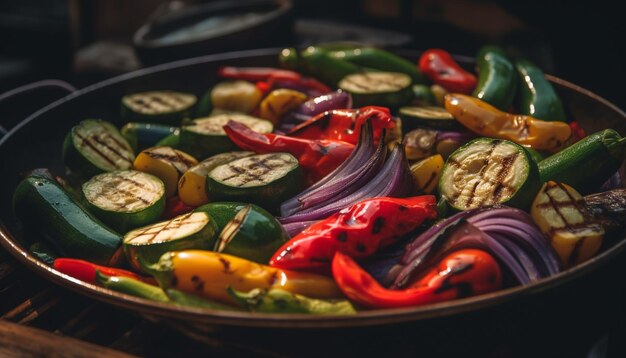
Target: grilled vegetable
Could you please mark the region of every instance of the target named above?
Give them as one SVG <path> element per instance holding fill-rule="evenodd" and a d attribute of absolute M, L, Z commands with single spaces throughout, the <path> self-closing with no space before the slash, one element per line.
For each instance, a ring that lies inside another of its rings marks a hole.
<path fill-rule="evenodd" d="M 413 94 L 413 98 L 410 105 L 419 107 L 426 106 L 433 106 L 437 104 L 437 102 L 429 86 L 424 84 L 414 84 L 412 87 Z"/>
<path fill-rule="evenodd" d="M 262 93 L 255 85 L 247 81 L 241 80 L 236 80 L 232 81 L 226 81 L 216 84 L 210 92 L 210 96 L 213 108 L 218 108 L 231 111 L 243 113 L 249 113 L 258 106 L 262 98 Z"/>
<path fill-rule="evenodd" d="M 269 120 L 273 125 L 277 125 L 282 117 L 289 112 L 297 108 L 307 100 L 307 95 L 301 92 L 290 89 L 280 88 L 272 91 L 262 100 L 259 106 L 259 116 L 264 119 Z"/>
<path fill-rule="evenodd" d="M 328 85 L 335 87 L 345 76 L 360 72 L 362 69 L 358 66 L 350 62 L 331 56 L 325 51 L 315 47 L 311 46 L 298 54 L 295 49 L 287 49 L 288 55 L 284 57 L 285 50 L 281 51 L 279 59 L 281 64 L 296 63 L 304 71 Z"/>
<path fill-rule="evenodd" d="M 424 75 L 431 81 L 443 87 L 450 92 L 455 92 L 469 94 L 475 89 L 477 82 L 476 77 L 471 73 L 462 68 L 447 51 L 440 49 L 428 49 L 422 53 L 418 62 L 419 68 Z"/>
<path fill-rule="evenodd" d="M 261 154 L 239 159 L 217 167 L 211 171 L 207 177 L 207 196 L 218 200 L 242 201 L 256 204 L 270 211 L 275 211 L 281 202 L 295 195 L 303 188 L 304 180 L 297 159 L 289 153 L 277 153 Z"/>
<path fill-rule="evenodd" d="M 158 141 L 155 145 L 156 146 L 163 146 L 175 148 L 179 148 L 178 147 L 180 143 L 180 131 L 177 133 L 173 133 L 169 135 Z"/>
<path fill-rule="evenodd" d="M 192 94 L 172 91 L 151 91 L 127 95 L 122 98 L 122 107 L 121 114 L 123 119 L 127 121 L 135 121 L 157 123 L 161 123 L 173 125 L 179 125 L 182 120 L 190 115 L 191 111 L 197 100 L 196 96 Z"/>
<path fill-rule="evenodd" d="M 430 86 L 430 90 L 435 100 L 435 105 L 443 107 L 444 105 L 444 100 L 445 96 L 449 93 L 446 89 L 441 86 L 437 84 L 434 84 Z"/>
<path fill-rule="evenodd" d="M 328 54 L 332 57 L 349 62 L 362 67 L 382 71 L 397 72 L 409 75 L 413 83 L 418 83 L 423 82 L 424 78 L 419 68 L 413 63 L 388 51 L 371 47 L 358 47 L 358 48 L 329 51 Z"/>
<path fill-rule="evenodd" d="M 144 268 L 154 276 L 162 287 L 166 289 L 174 288 L 185 292 L 197 294 L 206 298 L 229 304 L 236 303 L 227 292 L 228 287 L 241 291 L 247 291 L 257 288 L 263 289 L 280 288 L 290 292 L 304 295 L 309 297 L 326 299 L 342 297 L 332 278 L 312 274 L 281 270 L 229 255 L 200 250 L 186 250 L 166 253 L 162 256 L 157 264 L 148 266 Z"/>
<path fill-rule="evenodd" d="M 162 180 L 165 186 L 165 191 L 166 197 L 171 197 L 176 194 L 179 180 L 184 173 L 192 167 L 198 164 L 196 159 L 184 152 L 165 146 L 158 146 L 149 148 L 139 153 L 134 163 L 134 169 L 140 171 L 152 174 Z"/>
<path fill-rule="evenodd" d="M 110 229 L 89 213 L 57 183 L 53 180 L 42 177 L 27 177 L 20 182 L 15 191 L 13 199 L 14 211 L 17 217 L 26 225 L 43 233 L 45 237 L 63 256 L 83 259 L 105 265 L 118 263 L 119 256 L 115 254 L 121 243 L 121 236 Z"/>
<path fill-rule="evenodd" d="M 550 180 L 568 184 L 584 195 L 598 190 L 607 179 L 617 171 L 626 157 L 626 137 L 622 137 L 612 128 L 591 134 L 567 148 L 543 160 L 538 164 L 542 183 Z"/>
<path fill-rule="evenodd" d="M 155 263 L 164 252 L 191 249 L 211 249 L 215 243 L 217 232 L 217 226 L 210 216 L 203 212 L 193 212 L 178 216 L 172 219 L 130 231 L 124 236 L 123 247 L 126 258 L 133 268 L 141 271 L 140 261 L 149 264 Z"/>
<path fill-rule="evenodd" d="M 208 203 L 209 199 L 206 192 L 206 177 L 208 173 L 218 166 L 232 161 L 236 159 L 253 155 L 254 152 L 240 151 L 217 154 L 208 158 L 186 171 L 180 179 L 178 183 L 178 193 L 181 200 L 186 204 L 192 206 L 199 206 Z"/>
<path fill-rule="evenodd" d="M 198 158 L 205 158 L 220 153 L 237 150 L 237 146 L 230 140 L 222 128 L 230 121 L 233 121 L 241 123 L 260 133 L 271 133 L 273 129 L 273 125 L 269 121 L 243 114 L 230 113 L 228 114 L 221 114 L 203 118 L 195 119 L 189 124 L 183 126 L 180 138 L 179 148 Z"/>
<path fill-rule="evenodd" d="M 119 132 L 115 126 L 105 121 L 97 119 L 88 119 L 81 122 L 72 128 L 65 138 L 63 145 L 63 161 L 67 167 L 74 173 L 85 178 L 104 172 L 118 170 L 130 169 L 135 158 L 131 146 Z"/>
<path fill-rule="evenodd" d="M 122 277 L 127 277 L 153 285 L 157 282 L 151 277 L 144 277 L 139 275 L 134 272 L 119 268 L 98 265 L 88 261 L 68 258 L 56 258 L 53 264 L 54 269 L 62 273 L 85 282 L 92 283 L 96 283 L 97 272 L 99 272 L 104 275 Z"/>
<path fill-rule="evenodd" d="M 194 294 L 184 292 L 179 290 L 173 289 L 166 289 L 164 291 L 171 303 L 180 306 L 202 308 L 216 310 L 224 310 L 235 311 L 240 310 L 239 308 L 217 302 L 203 298 Z"/>
<path fill-rule="evenodd" d="M 156 221 L 161 215 L 165 207 L 165 186 L 159 178 L 149 174 L 133 170 L 104 173 L 93 177 L 82 186 L 82 192 L 86 200 L 88 210 L 110 227 L 122 233 L 127 231 Z"/>
<path fill-rule="evenodd" d="M 170 302 L 167 296 L 160 287 L 148 284 L 129 277 L 119 276 L 109 276 L 97 271 L 96 274 L 96 282 L 104 287 L 114 291 L 158 302 Z"/>
<path fill-rule="evenodd" d="M 478 83 L 472 94 L 475 97 L 480 99 L 501 110 L 507 110 L 512 103 L 517 89 L 517 75 L 514 67 L 502 49 L 496 46 L 485 46 L 478 51 L 477 57 Z"/>
<path fill-rule="evenodd" d="M 420 160 L 435 154 L 440 154 L 446 159 L 450 154 L 461 146 L 465 144 L 475 137 L 472 133 L 466 132 L 462 132 L 440 131 L 423 128 L 418 128 L 405 134 L 403 141 L 406 155 L 408 160 Z"/>
<path fill-rule="evenodd" d="M 571 129 L 567 123 L 558 121 L 550 122 L 540 120 L 529 116 L 512 114 L 501 111 L 485 102 L 473 97 L 460 94 L 448 94 L 445 98 L 445 107 L 461 124 L 477 134 L 483 136 L 509 140 L 534 149 L 555 153 L 570 144 L 571 137 Z"/>
<path fill-rule="evenodd" d="M 355 314 L 356 311 L 349 300 L 322 300 L 309 298 L 305 296 L 291 293 L 281 289 L 254 289 L 246 293 L 237 291 L 229 287 L 228 292 L 235 301 L 242 307 L 252 312 L 273 313 L 293 313 L 316 314 Z"/>
<path fill-rule="evenodd" d="M 338 87 L 352 95 L 355 106 L 375 105 L 393 108 L 407 104 L 411 99 L 413 95 L 411 85 L 411 78 L 406 74 L 394 72 L 365 72 L 352 74 L 345 77 L 339 82 Z"/>
<path fill-rule="evenodd" d="M 557 253 L 564 267 L 569 267 L 587 260 L 595 255 L 601 247 L 604 235 L 604 230 L 598 222 L 594 221 L 586 210 L 582 196 L 570 186 L 552 181 L 548 181 L 542 187 L 532 204 L 531 215 L 541 230 L 549 239 L 552 246 Z"/>
<path fill-rule="evenodd" d="M 235 202 L 213 202 L 200 206 L 194 209 L 195 212 L 204 212 L 208 214 L 215 222 L 218 228 L 218 232 L 222 233 L 221 232 L 226 225 L 234 218 L 236 214 L 249 204 L 245 203 Z"/>
<path fill-rule="evenodd" d="M 440 177 L 438 189 L 440 193 L 454 209 L 465 210 L 502 203 L 524 209 L 528 208 L 540 186 L 537 166 L 525 149 L 513 142 L 489 138 L 477 138 L 458 149 L 447 159 Z"/>
<path fill-rule="evenodd" d="M 401 107 L 399 110 L 399 115 L 402 121 L 402 129 L 406 132 L 422 127 L 445 130 L 463 130 L 464 128 L 447 110 L 441 107 L 431 106 L 424 107 Z"/>
<path fill-rule="evenodd" d="M 601 223 L 605 230 L 605 231 L 610 232 L 617 230 L 626 226 L 626 189 L 615 189 L 604 192 L 588 195 L 584 197 L 584 203 L 588 213 L 594 217 L 595 220 Z"/>
<path fill-rule="evenodd" d="M 415 194 L 431 194 L 436 189 L 439 178 L 444 165 L 444 159 L 440 154 L 436 154 L 419 161 L 419 162 L 412 164 L 410 168 L 413 179 Z"/>
<path fill-rule="evenodd" d="M 174 127 L 161 124 L 134 122 L 129 122 L 121 128 L 120 132 L 135 151 L 140 151 L 149 147 L 155 146 L 158 142 L 171 135 L 178 135 L 180 131 L 179 127 Z"/>
<path fill-rule="evenodd" d="M 267 264 L 269 260 L 276 250 L 280 247 L 289 239 L 281 224 L 268 212 L 259 206 L 249 204 L 239 211 L 224 227 L 215 245 L 215 251 L 232 255 L 263 264 Z"/>
<path fill-rule="evenodd" d="M 518 100 L 517 107 L 521 114 L 529 115 L 542 120 L 551 121 L 566 121 L 565 112 L 560 99 L 541 69 L 531 62 L 527 60 L 517 60 L 515 65 L 519 78 Z"/>

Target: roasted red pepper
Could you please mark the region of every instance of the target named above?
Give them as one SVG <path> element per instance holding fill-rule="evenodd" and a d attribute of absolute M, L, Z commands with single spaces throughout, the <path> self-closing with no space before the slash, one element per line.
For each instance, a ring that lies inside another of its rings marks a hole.
<path fill-rule="evenodd" d="M 168 220 L 180 215 L 187 213 L 193 210 L 196 207 L 185 204 L 177 195 L 167 199 L 166 206 L 161 216 L 163 220 Z"/>
<path fill-rule="evenodd" d="M 376 144 L 381 136 L 384 129 L 391 130 L 395 125 L 388 108 L 382 107 L 369 106 L 359 109 L 343 109 L 328 111 L 324 112 L 293 128 L 288 134 L 289 136 L 308 139 L 319 139 L 340 140 L 355 144 L 358 142 L 360 130 L 362 126 L 367 120 L 371 120 L 374 131 L 374 139 Z"/>
<path fill-rule="evenodd" d="M 491 255 L 484 251 L 473 249 L 464 249 L 453 252 L 440 261 L 436 267 L 407 289 L 399 290 L 391 290 L 383 287 L 351 258 L 339 252 L 335 254 L 332 264 L 333 277 L 341 290 L 350 300 L 364 307 L 371 308 L 386 308 L 409 307 L 439 302 L 491 292 L 500 288 L 502 283 L 502 274 L 499 265 Z"/>
<path fill-rule="evenodd" d="M 243 124 L 237 122 L 231 121 L 223 127 L 229 138 L 241 149 L 254 151 L 258 153 L 285 152 L 292 154 L 298 159 L 300 165 L 304 171 L 307 179 L 307 184 L 311 185 L 331 172 L 339 166 L 350 154 L 354 148 L 353 144 L 342 141 L 334 140 L 317 140 L 303 139 L 274 134 L 261 134 L 254 131 Z"/>
<path fill-rule="evenodd" d="M 433 82 L 441 86 L 450 92 L 456 92 L 470 95 L 477 85 L 477 78 L 471 73 L 463 69 L 453 58 L 447 51 L 440 49 L 429 49 L 422 54 L 418 62 L 419 68 L 425 76 Z"/>
<path fill-rule="evenodd" d="M 99 271 L 103 274 L 109 276 L 115 276 L 128 277 L 152 284 L 156 284 L 156 281 L 152 278 L 139 275 L 131 271 L 98 265 L 87 261 L 69 258 L 56 258 L 52 266 L 57 270 L 74 278 L 90 283 L 96 283 L 96 271 Z"/>
<path fill-rule="evenodd" d="M 253 82 L 262 81 L 266 81 L 270 79 L 276 79 L 296 81 L 301 79 L 303 77 L 298 73 L 293 71 L 269 67 L 241 67 L 226 66 L 218 68 L 218 76 L 223 78 L 244 80 Z"/>
<path fill-rule="evenodd" d="M 425 195 L 408 198 L 395 198 L 383 197 L 368 199 L 360 202 L 312 225 L 294 237 L 278 249 L 270 261 L 270 266 L 286 269 L 322 273 L 330 273 L 330 265 L 335 252 L 341 252 L 353 258 L 362 258 L 372 255 L 380 248 L 390 244 L 403 235 L 415 229 L 426 220 L 437 218 L 436 198 L 431 195 Z"/>

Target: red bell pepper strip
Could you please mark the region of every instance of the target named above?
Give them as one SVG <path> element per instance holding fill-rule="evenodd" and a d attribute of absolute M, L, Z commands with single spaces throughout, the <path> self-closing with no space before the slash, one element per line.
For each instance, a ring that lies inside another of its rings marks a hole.
<path fill-rule="evenodd" d="M 450 92 L 454 92 L 466 94 L 471 94 L 477 84 L 476 76 L 462 68 L 447 51 L 439 49 L 428 49 L 420 57 L 418 64 L 420 69 L 425 76 L 433 82 L 441 86 Z"/>
<path fill-rule="evenodd" d="M 192 211 L 196 207 L 185 204 L 178 196 L 174 196 L 167 199 L 165 208 L 161 216 L 162 219 L 165 220 L 173 219 L 175 217 Z"/>
<path fill-rule="evenodd" d="M 374 140 L 377 144 L 384 129 L 391 130 L 395 125 L 388 108 L 382 107 L 369 106 L 358 109 L 341 109 L 324 112 L 293 128 L 287 135 L 298 138 L 313 139 L 321 139 L 340 140 L 354 144 L 358 142 L 361 127 L 367 120 L 371 120 L 374 131 Z"/>
<path fill-rule="evenodd" d="M 353 144 L 336 140 L 315 140 L 295 138 L 274 134 L 262 134 L 254 131 L 243 124 L 234 121 L 230 121 L 223 128 L 230 139 L 241 149 L 254 151 L 258 153 L 285 152 L 292 154 L 297 158 L 305 174 L 309 186 L 324 177 L 338 167 L 350 154 L 355 147 Z"/>
<path fill-rule="evenodd" d="M 577 121 L 573 121 L 569 123 L 569 124 L 572 134 L 572 140 L 573 140 L 572 144 L 579 141 L 587 136 L 584 130 L 579 124 Z"/>
<path fill-rule="evenodd" d="M 269 67 L 243 67 L 223 66 L 218 69 L 218 76 L 223 78 L 244 80 L 253 82 L 262 81 L 266 81 L 270 79 L 276 79 L 296 81 L 301 80 L 302 75 L 293 71 Z"/>
<path fill-rule="evenodd" d="M 287 242 L 280 248 L 276 252 L 269 262 L 271 266 L 284 269 L 322 273 L 330 273 L 330 265 L 335 252 L 341 252 L 353 258 L 362 258 L 370 256 L 383 247 L 392 243 L 397 239 L 418 227 L 426 220 L 437 218 L 436 198 L 432 194 L 407 198 L 397 198 L 383 197 L 368 199 L 360 202 L 310 226 Z"/>
<path fill-rule="evenodd" d="M 453 252 L 440 261 L 435 268 L 409 288 L 401 290 L 391 290 L 383 287 L 351 258 L 339 252 L 335 256 L 332 263 L 333 276 L 338 286 L 349 299 L 358 304 L 368 308 L 389 308 L 408 307 L 434 303 L 491 292 L 500 288 L 502 284 L 502 274 L 499 265 L 491 255 L 484 251 L 473 249 L 464 249 Z"/>
<path fill-rule="evenodd" d="M 156 281 L 150 277 L 145 277 L 128 270 L 103 266 L 82 260 L 69 258 L 58 258 L 54 260 L 53 266 L 56 270 L 82 281 L 94 284 L 96 283 L 96 270 L 108 276 L 118 276 L 127 277 L 139 280 L 143 282 L 155 285 Z"/>

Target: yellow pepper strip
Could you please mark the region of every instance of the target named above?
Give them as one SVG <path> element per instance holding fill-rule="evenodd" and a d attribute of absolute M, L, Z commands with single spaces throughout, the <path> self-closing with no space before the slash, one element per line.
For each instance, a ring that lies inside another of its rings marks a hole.
<path fill-rule="evenodd" d="M 241 80 L 237 80 L 233 81 L 226 81 L 216 84 L 211 92 L 211 100 L 214 108 L 229 111 L 233 111 L 243 113 L 249 113 L 258 105 L 262 98 L 262 93 L 255 85 L 249 82 Z"/>
<path fill-rule="evenodd" d="M 289 292 L 315 298 L 338 298 L 343 296 L 332 278 L 314 274 L 283 270 L 254 262 L 234 256 L 201 250 L 186 250 L 166 253 L 160 258 L 159 262 L 145 269 L 154 275 L 161 286 L 165 288 L 174 288 L 185 292 L 192 293 L 221 302 L 231 304 L 236 303 L 227 292 L 228 287 L 238 291 L 249 291 L 256 288 L 264 289 L 279 288 Z"/>
<path fill-rule="evenodd" d="M 444 165 L 444 159 L 440 154 L 436 154 L 411 165 L 410 170 L 413 178 L 414 186 L 416 189 L 418 195 L 425 194 L 430 194 L 433 192 L 437 185 L 441 171 Z"/>
<path fill-rule="evenodd" d="M 164 182 L 166 193 L 166 197 L 170 197 L 176 195 L 179 180 L 182 175 L 191 167 L 197 164 L 197 160 L 188 154 L 170 147 L 162 146 L 145 149 L 136 158 L 133 165 L 135 170 L 146 172 L 154 175 Z"/>
<path fill-rule="evenodd" d="M 270 120 L 275 126 L 279 121 L 285 114 L 299 106 L 307 100 L 307 96 L 303 93 L 294 90 L 281 88 L 274 90 L 267 95 L 261 102 L 259 110 L 259 116 L 264 119 Z"/>
<path fill-rule="evenodd" d="M 550 181 L 545 183 L 535 198 L 531 208 L 531 216 L 540 229 L 550 240 L 552 246 L 558 254 L 563 265 L 566 268 L 587 260 L 595 255 L 599 250 L 602 244 L 604 234 L 604 230 L 601 225 L 590 218 L 585 209 L 582 196 L 571 187 L 565 184 Z"/>
<path fill-rule="evenodd" d="M 445 96 L 445 108 L 464 126 L 481 136 L 510 140 L 524 146 L 553 153 L 559 151 L 569 144 L 571 136 L 571 129 L 567 123 L 556 121 L 544 121 L 525 115 L 511 114 L 500 110 L 484 101 L 470 96 L 454 93 Z"/>

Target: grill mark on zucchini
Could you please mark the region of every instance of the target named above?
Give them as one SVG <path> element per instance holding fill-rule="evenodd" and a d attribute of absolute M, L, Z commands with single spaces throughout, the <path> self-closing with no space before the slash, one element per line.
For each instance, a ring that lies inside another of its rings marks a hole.
<path fill-rule="evenodd" d="M 487 153 L 485 159 L 483 159 L 484 163 L 479 173 L 480 178 L 474 185 L 471 192 L 466 205 L 468 207 L 470 206 L 474 199 L 476 187 L 484 180 L 484 174 L 486 170 L 488 164 L 495 149 L 501 142 L 500 140 L 494 140 L 490 143 L 491 147 Z M 455 202 L 461 194 L 462 190 L 460 192 L 454 193 L 453 200 Z"/>
<path fill-rule="evenodd" d="M 104 140 L 100 138 L 97 135 L 92 137 L 95 142 L 100 145 L 107 148 L 108 149 L 116 155 L 125 161 L 132 164 L 132 160 L 123 155 L 120 151 L 118 151 L 115 147 L 111 146 Z"/>
<path fill-rule="evenodd" d="M 123 176 L 118 174 L 112 174 L 108 177 L 112 180 L 104 182 L 97 196 L 103 196 L 108 197 L 110 193 L 117 191 L 121 192 L 127 196 L 140 201 L 146 205 L 152 204 L 152 202 L 138 195 L 133 191 L 121 188 L 118 184 L 121 182 L 125 182 L 129 183 L 136 188 L 140 189 L 141 191 L 145 191 L 151 194 L 156 194 L 157 192 L 137 181 Z M 129 205 L 133 203 L 131 202 L 117 204 L 118 209 L 126 208 Z"/>
<path fill-rule="evenodd" d="M 259 167 L 264 168 L 261 173 L 256 174 L 232 164 L 227 164 L 228 169 L 237 172 L 229 177 L 221 178 L 220 181 L 225 182 L 236 177 L 243 177 L 242 182 L 240 183 L 228 183 L 231 184 L 239 184 L 234 186 L 240 187 L 253 180 L 262 181 L 263 176 L 276 168 L 280 168 L 291 163 L 282 159 L 282 154 L 272 154 L 260 160 L 258 157 L 253 157 L 245 158 L 253 162 L 252 169 Z M 266 165 L 266 162 L 271 160 L 276 160 L 280 162 L 275 166 Z"/>
<path fill-rule="evenodd" d="M 517 152 L 513 154 L 503 158 L 502 162 L 502 166 L 496 176 L 497 183 L 495 188 L 492 194 L 492 198 L 493 202 L 497 202 L 497 201 L 502 194 L 503 189 L 512 189 L 503 184 L 503 180 L 508 174 L 516 160 L 521 153 Z"/>
<path fill-rule="evenodd" d="M 76 132 L 75 134 L 81 141 L 80 146 L 86 145 L 91 148 L 94 152 L 110 164 L 115 168 L 118 169 L 125 169 L 122 167 L 118 166 L 118 164 L 106 155 L 91 141 L 91 137 L 85 137 L 80 134 L 81 133 Z"/>
<path fill-rule="evenodd" d="M 183 174 L 187 170 L 195 164 L 188 160 L 183 156 L 175 150 L 171 149 L 171 153 L 160 153 L 152 151 L 145 151 L 144 153 L 151 157 L 155 159 L 163 159 L 169 161 L 175 169 L 179 174 Z M 176 163 L 184 164 L 185 168 L 179 168 Z"/>
<path fill-rule="evenodd" d="M 156 238 L 160 233 L 175 230 L 180 228 L 184 224 L 191 224 L 198 223 L 201 221 L 193 222 L 185 222 L 185 220 L 195 213 L 191 212 L 179 219 L 172 219 L 165 223 L 162 227 L 156 226 L 152 226 L 147 229 L 139 234 L 140 235 L 135 236 L 135 239 L 144 235 L 151 234 L 151 237 L 144 241 L 146 243 L 153 243 Z M 157 229 L 156 231 L 150 232 L 151 229 Z M 176 226 L 169 226 L 173 224 Z"/>
<path fill-rule="evenodd" d="M 566 188 L 559 183 L 549 182 L 546 187 L 545 193 L 549 200 L 549 205 L 552 207 L 562 220 L 565 226 L 566 227 L 561 228 L 557 228 L 551 225 L 551 234 L 559 230 L 566 230 L 572 233 L 575 233 L 581 229 L 587 228 L 589 224 L 584 220 L 580 223 L 574 224 L 570 223 L 564 213 L 562 213 L 561 208 L 569 206 L 574 206 L 581 214 L 580 206 L 576 202 L 573 197 Z M 557 186 L 565 192 L 568 197 L 569 201 L 567 202 L 559 202 L 550 194 L 550 190 L 557 187 Z M 554 235 L 550 235 L 551 238 Z"/>

